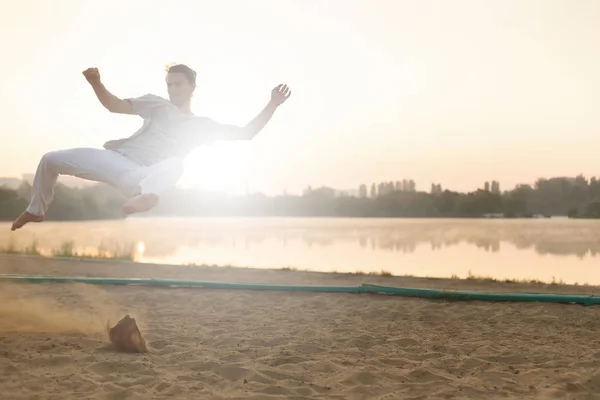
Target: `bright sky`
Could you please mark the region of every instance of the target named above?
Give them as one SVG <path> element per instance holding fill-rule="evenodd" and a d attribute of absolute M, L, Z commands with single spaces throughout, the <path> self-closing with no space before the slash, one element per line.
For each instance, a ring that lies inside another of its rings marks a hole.
<path fill-rule="evenodd" d="M 504 190 L 522 182 L 531 183 L 538 177 L 600 173 L 600 1 L 594 0 L 456 0 L 452 1 L 352 0 L 242 0 L 150 2 L 146 0 L 105 0 L 98 2 L 75 0 L 22 0 L 6 3 L 0 16 L 1 85 L 0 176 L 15 176 L 34 172 L 40 157 L 47 151 L 75 147 L 100 147 L 107 140 L 129 136 L 141 125 L 140 117 L 111 114 L 102 107 L 80 72 L 89 67 L 98 67 L 106 87 L 121 98 L 152 93 L 165 96 L 164 67 L 169 62 L 185 62 L 198 71 L 198 88 L 192 107 L 195 112 L 226 123 L 247 124 L 266 104 L 273 86 L 288 82 L 294 94 L 253 142 L 198 149 L 189 156 L 182 184 L 217 190 L 262 191 L 266 193 L 299 192 L 308 185 L 356 189 L 359 184 L 412 178 L 422 190 L 435 181 L 455 190 L 473 190 L 487 180 L 499 180 Z"/>

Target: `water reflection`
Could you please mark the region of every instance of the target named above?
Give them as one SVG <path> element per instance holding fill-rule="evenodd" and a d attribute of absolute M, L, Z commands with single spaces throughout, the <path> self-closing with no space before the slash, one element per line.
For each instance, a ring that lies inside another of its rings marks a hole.
<path fill-rule="evenodd" d="M 572 221 L 564 219 L 521 221 L 445 220 L 371 220 L 349 219 L 334 220 L 326 219 L 285 219 L 277 220 L 255 219 L 147 219 L 133 219 L 128 221 L 106 221 L 75 223 L 44 223 L 18 233 L 7 233 L 4 229 L 0 236 L 1 243 L 11 242 L 26 245 L 35 238 L 41 246 L 58 246 L 64 241 L 73 240 L 81 247 L 110 246 L 110 243 L 144 243 L 145 254 L 154 257 L 167 257 L 176 253 L 180 247 L 242 247 L 247 250 L 262 245 L 267 241 L 276 241 L 284 250 L 290 243 L 300 241 L 309 249 L 316 247 L 328 247 L 343 243 L 355 244 L 361 248 L 389 252 L 414 253 L 426 243 L 431 251 L 438 251 L 462 244 L 467 244 L 488 252 L 496 253 L 501 251 L 503 244 L 510 244 L 520 250 L 532 249 L 539 255 L 571 255 L 581 258 L 598 256 L 600 252 L 600 221 Z"/>
<path fill-rule="evenodd" d="M 405 220 L 371 219 L 217 218 L 179 219 L 168 218 L 164 219 L 131 219 L 124 221 L 101 221 L 77 223 L 55 223 L 47 222 L 10 234 L 8 224 L 0 225 L 0 247 L 11 239 L 16 247 L 28 246 L 35 236 L 41 248 L 56 248 L 66 241 L 74 241 L 76 249 L 85 251 L 103 246 L 131 244 L 134 248 L 143 242 L 143 258 L 150 262 L 199 263 L 278 267 L 284 265 L 294 265 L 306 269 L 369 270 L 389 269 L 396 273 L 410 273 L 418 275 L 442 275 L 466 273 L 466 268 L 484 271 L 493 276 L 510 272 L 511 276 L 537 276 L 551 273 L 585 281 L 596 281 L 591 273 L 597 270 L 595 259 L 600 252 L 600 221 L 574 221 L 566 219 L 531 220 Z M 575 277 L 571 260 L 580 261 L 576 267 L 582 271 Z"/>
<path fill-rule="evenodd" d="M 509 244 L 521 250 L 532 250 L 541 255 L 571 255 L 579 258 L 596 257 L 600 252 L 600 223 L 593 221 L 573 221 L 557 219 L 552 220 L 518 222 L 508 221 L 438 221 L 400 221 L 379 220 L 379 225 L 371 221 L 355 220 L 313 220 L 309 221 L 292 220 L 287 224 L 275 224 L 262 220 L 256 220 L 256 226 L 251 222 L 220 225 L 215 221 L 200 221 L 196 229 L 182 229 L 170 226 L 173 221 L 165 221 L 161 231 L 160 222 L 139 221 L 140 229 L 131 231 L 147 244 L 147 256 L 166 257 L 177 252 L 178 247 L 225 247 L 250 249 L 254 246 L 261 246 L 267 241 L 275 241 L 284 249 L 291 243 L 301 241 L 309 250 L 318 247 L 329 247 L 345 243 L 355 244 L 364 249 L 411 254 L 427 243 L 430 251 L 440 251 L 446 248 L 466 244 L 488 252 L 496 253 L 501 251 L 503 245 Z M 306 224 L 312 225 L 308 228 L 299 229 Z"/>

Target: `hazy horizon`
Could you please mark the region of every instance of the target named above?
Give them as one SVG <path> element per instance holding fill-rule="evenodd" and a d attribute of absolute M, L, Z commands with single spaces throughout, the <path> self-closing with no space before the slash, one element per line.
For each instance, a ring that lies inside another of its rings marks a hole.
<path fill-rule="evenodd" d="M 301 192 L 306 186 L 357 189 L 359 184 L 413 179 L 420 190 L 428 190 L 432 182 L 457 191 L 472 191 L 486 181 L 499 180 L 502 191 L 543 177 L 600 175 L 595 152 L 600 142 L 600 56 L 597 45 L 600 34 L 600 2 L 596 1 L 408 1 L 307 1 L 209 2 L 173 1 L 168 8 L 147 7 L 147 2 L 107 0 L 98 8 L 73 0 L 46 3 L 26 0 L 8 5 L 0 18 L 0 41 L 6 61 L 0 65 L 3 81 L 0 104 L 4 111 L 0 157 L 0 177 L 15 177 L 34 172 L 40 157 L 47 151 L 75 147 L 101 147 L 106 140 L 130 136 L 142 123 L 138 117 L 111 114 L 101 106 L 80 71 L 96 65 L 107 88 L 120 98 L 152 93 L 165 96 L 164 67 L 169 62 L 185 62 L 198 71 L 198 88 L 192 106 L 194 112 L 228 123 L 244 125 L 267 103 L 272 86 L 287 82 L 294 93 L 254 142 L 202 148 L 189 155 L 182 185 L 214 190 L 259 191 L 269 194 Z"/>
<path fill-rule="evenodd" d="M 334 189 L 340 192 L 354 192 L 357 197 L 361 184 L 356 184 L 355 187 L 338 187 L 326 183 L 317 186 L 310 184 L 296 191 L 291 191 L 283 188 L 281 192 L 272 191 L 266 194 L 271 195 L 279 195 L 283 194 L 296 195 L 302 195 L 306 189 L 312 189 L 327 188 Z M 57 182 L 72 188 L 80 187 L 80 188 L 104 184 L 71 176 L 61 175 Z M 34 173 L 27 173 L 20 176 L 0 176 L 0 187 L 5 187 L 15 190 L 20 186 L 20 183 L 10 182 L 8 180 L 16 180 L 20 182 L 26 181 L 31 184 L 34 177 Z M 491 186 L 493 181 L 487 181 L 468 189 L 461 191 L 449 186 L 444 185 L 443 182 L 440 182 L 442 190 L 446 190 L 463 193 L 474 192 L 478 190 L 485 190 L 485 184 L 487 183 Z M 225 194 L 233 194 L 262 193 L 260 190 L 249 190 L 248 192 L 240 191 L 234 192 L 226 190 L 219 190 L 217 187 L 216 192 L 221 192 Z M 376 181 L 372 182 L 364 182 L 367 188 L 367 193 L 370 193 L 373 184 L 378 188 L 380 184 L 387 184 L 391 181 Z M 426 187 L 414 181 L 417 192 L 431 192 L 431 185 Z M 542 177 L 548 179 L 574 179 L 578 177 L 574 176 L 570 177 L 564 176 L 557 176 L 553 177 Z M 498 182 L 500 186 L 500 192 L 511 191 L 517 187 L 503 187 L 502 182 Z M 520 184 L 530 185 L 533 189 L 535 186 L 535 181 L 530 182 L 523 182 Z M 191 187 L 181 186 L 182 189 L 204 189 L 201 187 Z M 588 182 L 593 177 L 585 177 Z M 594 177 L 600 180 L 600 174 Z M 210 188 L 206 188 L 208 192 L 214 190 Z M 402 184 L 402 180 L 398 181 Z M 396 184 L 396 181 L 391 182 Z"/>

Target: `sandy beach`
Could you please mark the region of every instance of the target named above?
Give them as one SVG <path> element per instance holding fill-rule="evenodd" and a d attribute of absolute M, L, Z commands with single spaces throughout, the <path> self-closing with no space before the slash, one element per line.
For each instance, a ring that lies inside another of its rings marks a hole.
<path fill-rule="evenodd" d="M 0 398 L 12 399 L 316 399 L 467 399 L 526 398 L 595 399 L 600 391 L 600 306 L 529 303 L 455 302 L 372 295 L 199 289 L 43 283 L 24 284 L 0 282 Z M 393 286 L 514 292 L 599 293 L 598 287 L 548 285 L 314 273 L 297 271 L 151 265 L 72 259 L 61 260 L 30 257 L 0 256 L 0 273 L 68 276 L 157 277 L 214 281 L 325 285 L 356 285 L 364 282 Z M 113 324 L 127 313 L 135 318 L 152 351 L 148 354 L 121 354 L 111 348 L 106 331 L 107 320 Z"/>

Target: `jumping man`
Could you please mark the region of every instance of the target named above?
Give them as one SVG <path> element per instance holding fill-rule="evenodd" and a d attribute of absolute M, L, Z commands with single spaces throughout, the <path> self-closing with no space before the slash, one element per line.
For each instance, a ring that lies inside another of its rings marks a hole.
<path fill-rule="evenodd" d="M 277 108 L 289 98 L 292 93 L 286 85 L 279 85 L 271 90 L 271 99 L 261 112 L 249 123 L 243 127 L 219 123 L 209 118 L 194 115 L 191 110 L 191 99 L 196 87 L 196 72 L 182 63 L 168 67 L 166 78 L 169 100 L 150 94 L 135 98 L 121 99 L 109 92 L 103 85 L 97 68 L 88 68 L 83 74 L 103 106 L 112 113 L 137 115 L 143 118 L 143 126 L 129 138 L 112 140 L 104 144 L 104 149 L 80 148 L 48 152 L 40 160 L 34 178 L 30 203 L 26 210 L 13 222 L 11 230 L 19 229 L 29 222 L 42 222 L 54 195 L 54 187 L 59 175 L 69 175 L 92 181 L 102 182 L 118 188 L 129 197 L 122 209 L 127 214 L 148 211 L 158 204 L 161 193 L 175 186 L 183 172 L 183 158 L 197 146 L 224 140 L 251 140 L 265 127 Z"/>

